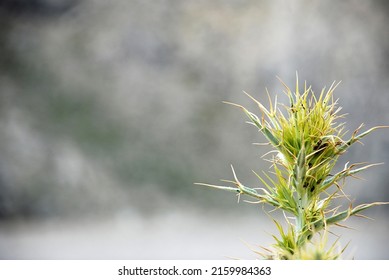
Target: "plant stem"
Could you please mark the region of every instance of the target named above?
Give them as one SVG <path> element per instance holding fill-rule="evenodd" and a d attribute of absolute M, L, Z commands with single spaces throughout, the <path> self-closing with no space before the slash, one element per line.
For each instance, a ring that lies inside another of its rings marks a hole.
<path fill-rule="evenodd" d="M 297 247 L 298 247 L 302 246 L 305 242 L 304 238 L 304 234 L 306 223 L 305 208 L 306 210 L 307 204 L 307 195 L 308 194 L 304 193 L 298 195 L 298 209 L 296 219 L 295 235 Z"/>

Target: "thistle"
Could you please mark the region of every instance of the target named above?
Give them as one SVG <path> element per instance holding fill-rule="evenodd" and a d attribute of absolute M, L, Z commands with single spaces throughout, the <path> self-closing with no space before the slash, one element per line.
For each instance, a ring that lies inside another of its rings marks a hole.
<path fill-rule="evenodd" d="M 234 169 L 231 165 L 234 181 L 222 180 L 232 186 L 213 185 L 201 183 L 196 184 L 237 193 L 251 197 L 257 202 L 269 205 L 284 212 L 286 219 L 286 227 L 281 225 L 277 220 L 273 219 L 279 232 L 280 236 L 274 236 L 275 244 L 269 249 L 265 249 L 265 253 L 257 252 L 268 259 L 340 259 L 343 250 L 337 251 L 336 241 L 329 249 L 326 245 L 327 235 L 331 226 L 338 225 L 352 216 L 361 216 L 360 212 L 374 206 L 388 204 L 384 202 L 377 202 L 353 206 L 351 201 L 346 209 L 333 205 L 333 201 L 338 198 L 347 198 L 343 190 L 345 179 L 378 164 L 366 164 L 362 163 L 346 164 L 343 169 L 337 172 L 333 171 L 338 159 L 354 144 L 375 130 L 387 126 L 377 126 L 362 132 L 363 123 L 346 139 L 345 123 L 339 121 L 345 116 L 340 114 L 341 109 L 338 105 L 338 100 L 334 98 L 333 93 L 339 83 L 333 83 L 328 89 L 324 88 L 317 97 L 305 82 L 301 93 L 297 78 L 296 87 L 294 92 L 282 82 L 285 88 L 285 93 L 289 101 L 288 105 L 281 104 L 277 101 L 277 97 L 272 101 L 268 92 L 269 104 L 268 108 L 249 94 L 245 94 L 255 102 L 261 113 L 260 117 L 239 104 L 224 102 L 241 109 L 249 119 L 249 123 L 257 127 L 273 148 L 276 155 L 271 158 L 273 172 L 260 174 L 254 173 L 263 185 L 263 188 L 252 188 L 245 186 L 238 180 Z"/>

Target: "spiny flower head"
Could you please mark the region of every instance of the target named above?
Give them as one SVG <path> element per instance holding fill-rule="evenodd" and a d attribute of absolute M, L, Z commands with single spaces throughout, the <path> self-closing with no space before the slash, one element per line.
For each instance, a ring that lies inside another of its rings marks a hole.
<path fill-rule="evenodd" d="M 285 93 L 289 101 L 288 105 L 279 103 L 276 96 L 273 104 L 268 92 L 269 102 L 269 109 L 253 97 L 246 93 L 257 105 L 261 115 L 256 115 L 240 105 L 234 103 L 226 102 L 242 109 L 249 119 L 251 124 L 255 125 L 273 147 L 277 155 L 271 159 L 274 172 L 272 177 L 264 171 L 262 176 L 254 172 L 266 188 L 250 188 L 242 184 L 238 179 L 232 166 L 234 181 L 222 180 L 236 185 L 232 187 L 197 183 L 200 185 L 235 192 L 239 195 L 247 195 L 257 200 L 261 203 L 265 203 L 292 215 L 292 219 L 287 217 L 287 230 L 285 231 L 278 221 L 274 220 L 281 237 L 273 236 L 276 242 L 274 246 L 278 250 L 265 257 L 294 259 L 315 258 L 336 259 L 341 255 L 333 252 L 334 246 L 329 250 L 324 249 L 324 242 L 317 243 L 314 247 L 310 246 L 315 234 L 324 231 L 328 231 L 329 226 L 336 225 L 354 215 L 374 206 L 388 203 L 380 202 L 362 204 L 354 207 L 350 204 L 347 209 L 341 211 L 339 207 L 332 207 L 331 202 L 338 197 L 344 197 L 343 186 L 340 181 L 374 165 L 346 164 L 343 170 L 337 172 L 333 172 L 337 160 L 350 146 L 375 130 L 384 126 L 374 127 L 362 133 L 359 132 L 363 125 L 357 128 L 347 140 L 345 140 L 345 124 L 338 121 L 345 115 L 339 115 L 341 108 L 337 106 L 337 100 L 333 98 L 333 93 L 338 84 L 333 83 L 328 90 L 324 88 L 317 97 L 312 89 L 305 83 L 301 92 L 297 79 L 295 92 L 285 85 Z M 337 186 L 330 192 L 330 186 Z"/>

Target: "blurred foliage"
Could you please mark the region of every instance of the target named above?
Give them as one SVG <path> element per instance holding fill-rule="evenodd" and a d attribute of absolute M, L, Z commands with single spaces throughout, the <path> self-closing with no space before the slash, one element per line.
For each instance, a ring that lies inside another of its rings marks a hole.
<path fill-rule="evenodd" d="M 241 174 L 255 165 L 260 171 L 264 165 L 254 147 L 247 146 L 247 139 L 257 142 L 263 141 L 248 128 L 240 125 L 240 118 L 220 102 L 244 100 L 243 89 L 261 100 L 265 95 L 265 86 L 279 90 L 275 76 L 279 75 L 286 81 L 292 81 L 296 70 L 313 83 L 313 88 L 320 88 L 336 79 L 344 80 L 338 91 L 346 112 L 351 112 L 350 126 L 366 121 L 368 126 L 377 124 L 376 115 L 385 124 L 389 123 L 389 116 L 386 112 L 389 96 L 386 92 L 388 85 L 387 50 L 389 46 L 387 31 L 387 9 L 382 9 L 383 2 L 349 1 L 334 3 L 302 0 L 292 4 L 284 1 L 165 1 L 83 0 L 76 1 L 20 0 L 14 1 L 2 0 L 0 6 L 0 215 L 3 219 L 18 216 L 32 217 L 82 214 L 113 211 L 118 208 L 149 208 L 160 211 L 177 200 L 197 204 L 204 200 L 217 201 L 218 195 L 206 194 L 192 185 L 200 179 L 210 181 L 220 177 L 229 169 L 219 162 L 230 162 L 242 167 Z M 371 149 L 364 147 L 363 152 L 378 160 L 387 158 L 387 139 L 382 135 Z M 377 197 L 386 189 L 385 172 L 370 173 L 369 184 L 377 186 Z M 364 108 L 356 113 L 353 108 Z"/>

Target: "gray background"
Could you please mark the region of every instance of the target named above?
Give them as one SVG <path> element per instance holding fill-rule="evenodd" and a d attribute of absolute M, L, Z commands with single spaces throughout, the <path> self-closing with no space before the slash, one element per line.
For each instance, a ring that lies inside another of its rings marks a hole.
<path fill-rule="evenodd" d="M 248 186 L 260 186 L 252 171 L 268 170 L 268 163 L 259 157 L 270 149 L 251 145 L 264 140 L 254 127 L 245 124 L 245 116 L 238 110 L 221 102 L 227 100 L 256 109 L 242 92 L 246 91 L 264 101 L 266 88 L 283 102 L 282 89 L 276 75 L 293 87 L 297 70 L 301 81 L 306 80 L 316 92 L 335 81 L 342 81 L 335 94 L 343 108 L 350 133 L 363 122 L 368 127 L 389 123 L 387 107 L 389 103 L 389 6 L 387 1 L 245 1 L 197 1 L 53 0 L 2 0 L 0 4 L 0 259 L 222 259 L 229 257 L 254 259 L 258 257 L 247 247 L 269 246 L 276 229 L 260 206 L 240 202 L 231 194 L 194 186 L 194 182 L 218 183 L 220 178 L 231 179 L 230 163 L 234 165 L 240 179 Z M 356 145 L 340 160 L 338 168 L 347 162 L 384 162 L 388 163 L 362 173 L 364 180 L 348 179 L 345 190 L 355 202 L 389 201 L 388 178 L 389 150 L 388 131 L 382 130 L 366 137 L 361 145 Z M 341 236 L 341 245 L 351 242 L 344 257 L 360 259 L 389 259 L 387 205 L 365 212 L 376 221 L 354 218 L 345 224 L 356 230 L 332 229 Z"/>

